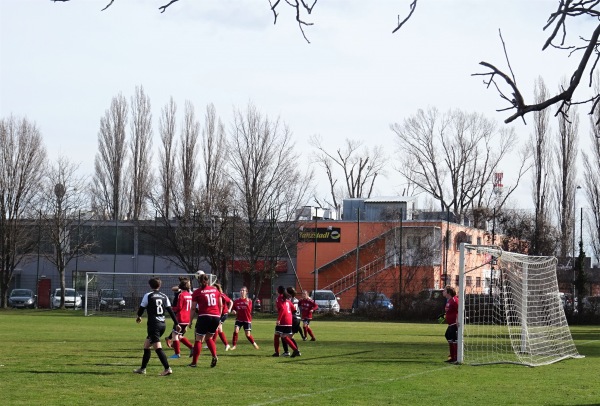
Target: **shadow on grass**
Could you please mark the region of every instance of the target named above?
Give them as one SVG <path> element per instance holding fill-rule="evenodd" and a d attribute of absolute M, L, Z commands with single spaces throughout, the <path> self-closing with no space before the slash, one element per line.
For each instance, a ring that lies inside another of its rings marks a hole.
<path fill-rule="evenodd" d="M 88 371 L 51 371 L 31 370 L 29 371 L 15 372 L 18 373 L 28 374 L 43 375 L 60 375 L 64 374 L 69 375 L 97 375 L 102 376 L 119 375 L 123 372 L 110 372 Z"/>

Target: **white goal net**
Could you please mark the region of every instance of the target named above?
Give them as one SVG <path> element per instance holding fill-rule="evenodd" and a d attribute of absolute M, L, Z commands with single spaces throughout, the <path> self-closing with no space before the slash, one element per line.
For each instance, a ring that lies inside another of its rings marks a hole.
<path fill-rule="evenodd" d="M 564 359 L 581 357 L 578 353 L 573 341 L 559 293 L 556 272 L 556 257 L 531 256 L 504 251 L 498 247 L 469 245 L 463 243 L 460 250 L 459 279 L 459 323 L 458 362 L 473 365 L 499 363 L 512 363 L 530 366 L 538 366 L 553 363 Z M 481 272 L 482 267 L 486 267 L 490 272 L 490 285 L 485 292 L 479 292 L 464 285 L 470 272 Z"/>
<path fill-rule="evenodd" d="M 150 278 L 159 278 L 162 283 L 160 291 L 172 299 L 173 293 L 171 288 L 179 285 L 180 277 L 188 277 L 192 283 L 192 289 L 199 286 L 196 274 L 131 273 L 117 273 L 87 272 L 85 280 L 84 309 L 84 315 L 99 315 L 123 317 L 131 317 L 135 315 L 144 295 L 151 290 L 148 283 Z M 211 284 L 216 283 L 216 275 L 208 274 Z"/>

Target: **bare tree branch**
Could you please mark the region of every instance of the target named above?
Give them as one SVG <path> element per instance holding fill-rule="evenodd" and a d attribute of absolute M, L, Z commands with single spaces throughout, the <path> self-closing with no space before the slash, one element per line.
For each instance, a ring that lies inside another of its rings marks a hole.
<path fill-rule="evenodd" d="M 392 32 L 393 33 L 397 32 L 412 16 L 416 8 L 418 0 L 413 0 L 413 1 L 410 5 L 410 11 L 406 18 L 404 18 L 401 22 L 400 19 L 400 15 L 398 15 L 398 23 L 396 27 Z"/>

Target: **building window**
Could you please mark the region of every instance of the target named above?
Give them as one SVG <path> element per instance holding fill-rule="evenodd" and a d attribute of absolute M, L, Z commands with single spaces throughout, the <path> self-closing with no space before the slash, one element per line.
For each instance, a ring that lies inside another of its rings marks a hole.
<path fill-rule="evenodd" d="M 479 288 L 481 287 L 481 277 L 476 277 L 476 287 Z"/>
<path fill-rule="evenodd" d="M 468 287 L 472 286 L 472 277 L 470 276 L 466 276 L 466 286 Z"/>
<path fill-rule="evenodd" d="M 463 243 L 471 243 L 471 237 L 466 234 L 465 232 L 461 231 L 462 232 L 457 233 L 455 239 L 455 250 L 460 250 L 460 244 Z"/>
<path fill-rule="evenodd" d="M 416 248 L 420 246 L 421 244 L 421 238 L 417 236 L 408 236 L 407 239 L 407 248 Z"/>
<path fill-rule="evenodd" d="M 458 288 L 459 284 L 459 275 L 456 275 L 455 278 L 455 286 L 457 286 Z"/>
<path fill-rule="evenodd" d="M 482 239 L 479 235 L 477 238 L 477 245 L 481 245 L 482 243 Z"/>

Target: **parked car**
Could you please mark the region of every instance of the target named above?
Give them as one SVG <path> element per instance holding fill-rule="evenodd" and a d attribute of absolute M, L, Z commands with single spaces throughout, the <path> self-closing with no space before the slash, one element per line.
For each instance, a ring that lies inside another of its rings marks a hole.
<path fill-rule="evenodd" d="M 100 289 L 98 297 L 99 309 L 100 311 L 115 310 L 123 310 L 126 305 L 123 295 L 120 290 L 116 289 Z"/>
<path fill-rule="evenodd" d="M 311 291 L 311 297 L 316 303 L 319 307 L 316 311 L 322 313 L 326 312 L 335 313 L 340 313 L 339 297 L 336 297 L 332 290 L 317 290 L 315 291 Z"/>
<path fill-rule="evenodd" d="M 385 294 L 376 292 L 368 291 L 359 294 L 354 300 L 352 306 L 352 311 L 353 313 L 359 310 L 364 310 L 371 311 L 369 310 L 380 311 L 380 310 L 387 311 L 392 310 L 394 307 L 391 301 Z"/>
<path fill-rule="evenodd" d="M 443 295 L 444 289 L 424 289 L 418 293 L 415 299 L 411 304 L 411 311 L 414 317 L 430 320 L 434 320 L 444 313 L 446 299 Z"/>
<path fill-rule="evenodd" d="M 582 308 L 585 313 L 593 315 L 600 315 L 600 296 L 587 296 L 582 299 Z"/>
<path fill-rule="evenodd" d="M 8 299 L 8 303 L 10 307 L 17 308 L 30 308 L 32 309 L 36 307 L 36 303 L 37 297 L 32 290 L 28 289 L 13 289 L 10 294 Z"/>
<path fill-rule="evenodd" d="M 72 288 L 65 288 L 65 294 L 64 303 L 66 308 L 73 308 L 77 309 L 82 307 L 82 298 L 81 294 Z M 51 297 L 51 304 L 54 309 L 60 307 L 61 297 L 61 289 L 57 287 Z"/>

